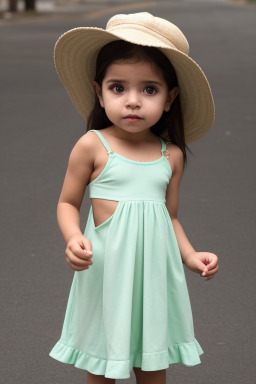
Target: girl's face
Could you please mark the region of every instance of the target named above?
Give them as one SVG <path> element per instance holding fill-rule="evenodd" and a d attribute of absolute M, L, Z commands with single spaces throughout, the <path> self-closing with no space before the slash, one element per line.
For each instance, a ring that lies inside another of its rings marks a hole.
<path fill-rule="evenodd" d="M 100 104 L 105 110 L 106 114 L 109 119 L 115 126 L 128 132 L 141 132 L 149 129 L 161 118 L 163 111 L 168 112 L 171 105 L 178 93 L 178 87 L 174 87 L 170 92 L 160 69 L 152 63 L 143 60 L 134 62 L 130 61 L 114 62 L 108 68 L 101 87 L 94 81 L 95 89 L 99 99 Z"/>

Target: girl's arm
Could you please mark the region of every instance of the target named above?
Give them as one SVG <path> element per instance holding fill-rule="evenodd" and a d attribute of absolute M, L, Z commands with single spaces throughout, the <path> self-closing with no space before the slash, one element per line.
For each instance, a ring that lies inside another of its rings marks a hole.
<path fill-rule="evenodd" d="M 76 144 L 71 152 L 65 177 L 57 208 L 57 220 L 61 232 L 67 245 L 66 252 L 66 259 L 71 268 L 78 271 L 88 269 L 88 265 L 92 263 L 89 255 L 92 250 L 90 240 L 84 237 L 80 227 L 80 218 L 79 213 L 85 191 L 87 185 L 94 167 L 93 142 L 93 138 L 89 135 L 83 135 Z"/>
<path fill-rule="evenodd" d="M 180 223 L 177 218 L 178 211 L 179 189 L 183 171 L 183 166 L 184 162 L 183 158 L 183 154 L 179 147 L 173 144 L 168 144 L 168 150 L 171 155 L 171 157 L 169 161 L 173 171 L 171 180 L 167 188 L 166 197 L 166 206 L 171 219 L 183 262 L 189 269 L 195 272 L 200 273 L 205 277 L 205 280 L 212 278 L 218 269 L 218 264 L 217 266 L 218 259 L 216 255 L 206 252 L 197 252 L 193 247 L 189 241 Z"/>

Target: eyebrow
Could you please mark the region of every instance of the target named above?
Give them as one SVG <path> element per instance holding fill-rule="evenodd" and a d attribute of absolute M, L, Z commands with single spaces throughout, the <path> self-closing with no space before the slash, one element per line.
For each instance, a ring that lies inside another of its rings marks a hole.
<path fill-rule="evenodd" d="M 120 83 L 127 83 L 127 81 L 126 80 L 118 79 L 111 79 L 109 80 L 105 83 L 108 83 L 106 84 L 115 82 Z M 150 80 L 146 81 L 142 81 L 142 83 L 147 84 L 154 84 L 160 86 L 164 85 L 163 84 L 159 82 Z"/>

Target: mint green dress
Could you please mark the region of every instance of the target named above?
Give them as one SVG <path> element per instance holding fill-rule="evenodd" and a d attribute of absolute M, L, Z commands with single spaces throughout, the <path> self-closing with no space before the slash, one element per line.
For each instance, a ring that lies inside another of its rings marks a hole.
<path fill-rule="evenodd" d="M 162 156 L 155 161 L 145 162 L 131 160 L 113 152 L 101 133 L 96 130 L 90 130 L 96 133 L 108 152 L 109 157 L 106 165 L 101 174 L 89 184 L 89 197 L 119 201 L 114 214 L 96 228 L 91 205 L 84 234 L 92 243 L 93 263 L 87 270 L 75 272 L 67 306 L 61 337 L 50 352 L 50 356 L 60 361 L 88 371 L 92 373 L 114 379 L 128 379 L 134 366 L 146 371 L 154 371 L 168 368 L 170 364 L 180 362 L 187 366 L 193 366 L 200 363 L 200 355 L 204 352 L 194 336 L 193 320 L 189 296 L 181 257 L 171 220 L 165 204 L 166 189 L 173 174 L 169 162 L 163 152 L 167 148 L 164 140 L 159 137 L 162 147 Z"/>

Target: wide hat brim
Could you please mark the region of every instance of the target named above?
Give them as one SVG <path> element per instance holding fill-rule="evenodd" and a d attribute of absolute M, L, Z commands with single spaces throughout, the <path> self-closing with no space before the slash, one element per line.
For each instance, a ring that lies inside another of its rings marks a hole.
<path fill-rule="evenodd" d="M 95 92 L 93 86 L 93 82 L 95 78 L 96 61 L 98 53 L 103 46 L 113 41 L 121 39 L 134 44 L 155 47 L 164 53 L 173 65 L 177 75 L 186 142 L 191 143 L 201 138 L 208 132 L 212 125 L 214 120 L 214 103 L 210 87 L 206 77 L 199 65 L 185 53 L 175 47 L 165 42 L 163 38 L 159 39 L 157 35 L 149 35 L 148 30 L 141 28 L 141 30 L 129 28 L 129 31 L 121 28 L 110 32 L 100 28 L 80 27 L 68 31 L 61 36 L 55 45 L 54 54 L 55 65 L 57 72 L 69 95 L 74 105 L 86 122 L 94 105 L 95 97 Z M 161 135 L 164 139 L 168 140 L 168 133 L 164 131 Z"/>

